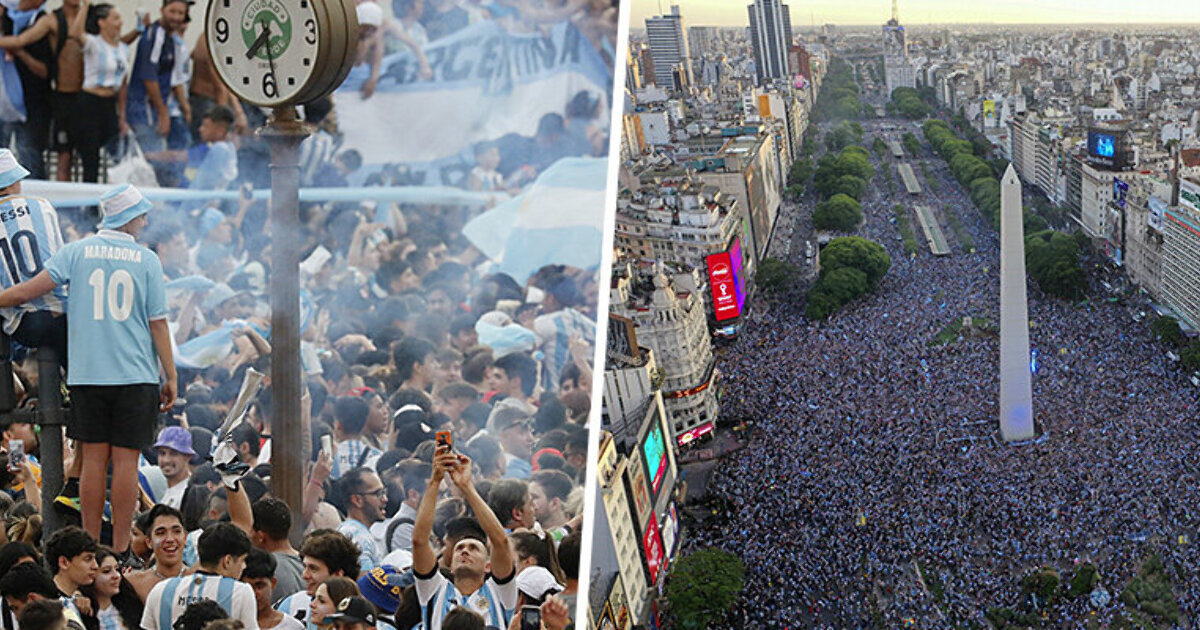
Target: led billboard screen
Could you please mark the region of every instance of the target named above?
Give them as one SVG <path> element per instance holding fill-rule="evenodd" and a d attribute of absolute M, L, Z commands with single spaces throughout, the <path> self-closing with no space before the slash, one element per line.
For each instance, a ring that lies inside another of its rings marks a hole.
<path fill-rule="evenodd" d="M 1115 135 L 1096 132 L 1089 132 L 1088 137 L 1088 150 L 1090 154 L 1100 157 L 1111 158 L 1115 157 L 1116 143 Z"/>

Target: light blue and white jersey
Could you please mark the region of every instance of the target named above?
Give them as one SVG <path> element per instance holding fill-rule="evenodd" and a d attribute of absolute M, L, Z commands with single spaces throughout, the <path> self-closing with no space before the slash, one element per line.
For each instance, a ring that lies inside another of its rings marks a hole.
<path fill-rule="evenodd" d="M 182 615 L 189 604 L 205 599 L 213 600 L 227 612 L 230 618 L 240 620 L 247 630 L 258 630 L 256 602 L 252 588 L 247 584 L 231 578 L 207 573 L 197 573 L 167 579 L 155 585 L 146 599 L 141 625 L 144 630 L 171 630 L 173 623 Z"/>
<path fill-rule="evenodd" d="M 98 611 L 95 615 L 99 625 L 99 630 L 136 630 L 126 626 L 116 607 L 110 603 L 108 607 Z"/>
<path fill-rule="evenodd" d="M 301 590 L 283 599 L 275 605 L 275 609 L 281 612 L 286 616 L 290 617 L 306 625 L 307 630 L 316 630 L 316 624 L 312 623 L 310 618 L 311 614 L 310 606 L 311 602 L 311 598 L 306 591 Z"/>
<path fill-rule="evenodd" d="M 203 531 L 201 528 L 188 533 L 185 539 L 185 545 L 182 557 L 182 560 L 185 566 L 197 566 L 199 562 L 198 553 L 198 540 Z"/>
<path fill-rule="evenodd" d="M 7 288 L 31 279 L 44 268 L 44 263 L 64 247 L 64 240 L 61 234 L 57 213 L 48 200 L 36 197 L 10 196 L 0 199 L 0 266 L 3 270 L 0 274 L 0 285 Z M 0 309 L 0 314 L 4 319 L 3 330 L 8 334 L 13 334 L 18 327 L 25 312 L 46 311 L 61 313 L 66 310 L 67 288 L 59 285 L 55 290 L 19 306 Z"/>
<path fill-rule="evenodd" d="M 429 577 L 416 576 L 415 585 L 418 601 L 421 605 L 424 627 L 428 629 L 440 629 L 447 614 L 456 606 L 462 606 L 476 612 L 484 618 L 486 625 L 498 628 L 508 628 L 517 602 L 517 591 L 515 570 L 504 583 L 498 583 L 489 573 L 483 586 L 469 596 L 465 596 L 459 593 L 452 582 L 446 579 L 436 567 Z"/>
<path fill-rule="evenodd" d="M 361 466 L 365 466 L 374 469 L 376 463 L 382 454 L 381 451 L 360 440 L 355 439 L 339 442 L 335 446 L 332 466 L 331 479 L 337 480 L 348 471 Z"/>
<path fill-rule="evenodd" d="M 84 45 L 84 77 L 83 88 L 108 88 L 119 89 L 123 84 L 130 67 L 128 46 L 120 41 L 115 45 L 108 44 L 104 39 L 97 35 L 87 34 Z"/>
<path fill-rule="evenodd" d="M 337 531 L 352 541 L 360 550 L 359 562 L 360 566 L 360 572 L 368 572 L 379 566 L 384 554 L 380 553 L 376 540 L 366 525 L 353 518 L 348 518 L 338 526 Z"/>
<path fill-rule="evenodd" d="M 157 254 L 137 243 L 130 234 L 113 230 L 102 230 L 97 234 L 66 245 L 45 264 L 56 285 L 69 285 L 74 298 L 68 304 L 69 359 L 71 364 L 68 385 L 118 385 L 159 383 L 159 367 L 149 328 L 150 321 L 167 318 L 168 312 L 162 266 Z"/>
<path fill-rule="evenodd" d="M 192 74 L 192 61 L 183 37 L 173 32 L 170 36 L 174 44 L 175 50 L 175 58 L 171 73 L 170 84 L 171 88 L 189 85 Z M 168 110 L 171 118 L 183 118 L 182 109 L 172 88 L 169 94 L 164 95 L 167 99 Z"/>

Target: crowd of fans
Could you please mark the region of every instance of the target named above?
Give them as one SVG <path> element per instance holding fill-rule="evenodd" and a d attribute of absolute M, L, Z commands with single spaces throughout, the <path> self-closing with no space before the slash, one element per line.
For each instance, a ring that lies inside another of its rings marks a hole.
<path fill-rule="evenodd" d="M 272 394 L 269 384 L 256 394 L 243 421 L 224 437 L 219 431 L 250 369 L 269 374 L 271 239 L 265 203 L 243 193 L 236 202 L 192 202 L 155 207 L 141 239 L 162 259 L 181 396 L 141 461 L 142 510 L 134 522 L 132 559 L 115 553 L 75 526 L 42 535 L 38 430 L 27 422 L 4 420 L 4 439 L 24 439 L 29 466 L 0 474 L 6 525 L 0 533 L 0 621 L 6 629 L 60 628 L 63 619 L 90 628 L 414 628 L 510 627 L 522 606 L 540 606 L 545 628 L 571 627 L 575 612 L 596 314 L 596 272 L 550 264 L 526 279 L 491 272 L 488 261 L 462 234 L 463 225 L 485 209 L 381 202 L 304 204 L 300 209 L 303 404 L 311 438 L 301 523 L 292 523 L 292 509 L 270 495 Z M 113 138 L 131 132 L 154 165 L 157 184 L 207 191 L 262 188 L 269 184 L 268 150 L 253 131 L 265 121 L 265 111 L 237 102 L 215 77 L 202 33 L 194 50 L 185 49 L 190 3 L 166 0 L 159 15 L 122 36 L 120 15 L 112 6 L 65 0 L 62 9 L 29 15 L 10 6 L 0 47 L 14 50 L 31 115 L 3 128 L 17 158 L 37 178 L 102 179 L 106 155 L 120 159 Z M 422 47 L 480 20 L 493 20 L 511 32 L 533 32 L 570 19 L 611 64 L 617 6 L 608 0 L 535 3 L 523 0 L 392 2 L 390 14 L 371 1 L 359 3 L 363 46 Z M 543 116 L 534 137 L 507 136 L 472 147 L 477 161 L 455 186 L 517 193 L 559 157 L 602 155 L 607 149 L 606 96 L 564 93 L 562 113 Z M 306 104 L 302 115 L 318 129 L 301 147 L 303 186 L 394 186 L 420 184 L 396 163 L 368 174 L 357 150 L 342 143 L 333 98 Z M 59 209 L 63 241 L 77 241 L 96 227 L 94 212 Z M 36 405 L 36 357 L 16 348 L 22 406 Z M 105 111 L 83 145 L 76 102 Z M 56 507 L 68 521 L 78 516 L 77 490 L 69 480 Z M 223 438 L 238 460 L 215 467 L 209 459 Z M 82 176 L 72 172 L 72 152 L 82 152 Z M 75 452 L 69 442 L 64 456 L 68 470 Z M 434 439 L 443 430 L 450 435 L 448 447 Z"/>
<path fill-rule="evenodd" d="M 1194 523 L 1196 457 L 1190 420 L 1200 413 L 1198 395 L 1171 366 L 1145 324 L 1133 324 L 1129 307 L 1107 301 L 1086 307 L 1044 297 L 1030 286 L 1031 344 L 1041 352 L 1033 383 L 1034 410 L 1043 439 L 1017 447 L 997 442 L 998 340 L 994 333 L 966 331 L 959 341 L 943 346 L 928 343 L 946 325 L 965 316 L 999 319 L 998 234 L 986 223 L 940 161 L 926 162 L 941 191 L 935 205 L 962 218 L 979 251 L 937 259 L 925 251 L 907 256 L 890 221 L 895 203 L 911 203 L 873 187 L 865 202 L 863 235 L 886 246 L 894 264 L 877 291 L 821 324 L 805 321 L 800 292 L 760 305 L 736 343 L 718 356 L 726 387 L 722 413 L 755 423 L 746 448 L 722 460 L 708 486 L 719 513 L 684 536 L 690 549 L 721 547 L 745 559 L 747 585 L 723 627 L 949 627 L 956 620 L 985 625 L 983 615 L 994 606 L 1025 610 L 1019 581 L 1039 566 L 1050 566 L 1067 578 L 1083 563 L 1092 562 L 1112 600 L 1094 608 L 1085 597 L 1048 608 L 1047 627 L 1079 628 L 1114 622 L 1126 606 L 1117 596 L 1151 552 L 1158 551 L 1177 578 L 1174 588 L 1184 620 L 1200 613 L 1200 595 L 1195 580 L 1200 558 L 1188 539 Z"/>

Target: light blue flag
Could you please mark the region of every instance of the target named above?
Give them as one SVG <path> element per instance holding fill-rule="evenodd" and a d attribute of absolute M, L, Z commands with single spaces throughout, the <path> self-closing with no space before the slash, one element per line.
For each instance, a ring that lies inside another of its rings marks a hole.
<path fill-rule="evenodd" d="M 510 275 L 519 282 L 523 282 L 541 267 L 550 264 L 564 264 L 588 270 L 599 265 L 601 256 L 608 160 L 600 158 L 565 158 L 552 165 L 524 192 L 516 198 L 501 204 L 477 217 L 465 226 L 463 232 L 474 245 L 497 264 L 498 270 Z"/>

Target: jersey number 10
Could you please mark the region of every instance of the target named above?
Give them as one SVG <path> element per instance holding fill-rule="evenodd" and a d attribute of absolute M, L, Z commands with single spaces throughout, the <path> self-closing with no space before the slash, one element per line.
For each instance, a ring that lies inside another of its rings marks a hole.
<path fill-rule="evenodd" d="M 104 269 L 95 269 L 88 278 L 88 283 L 92 287 L 93 301 L 93 320 L 100 321 L 106 319 L 106 303 L 108 315 L 114 320 L 120 322 L 127 320 L 131 313 L 133 307 L 134 289 L 134 281 L 129 272 L 121 269 L 114 271 L 106 283 L 106 275 Z"/>
<path fill-rule="evenodd" d="M 35 234 L 29 230 L 17 230 L 10 239 L 0 237 L 0 254 L 3 258 L 5 266 L 14 285 L 21 282 L 32 278 L 41 271 L 43 267 Z"/>

